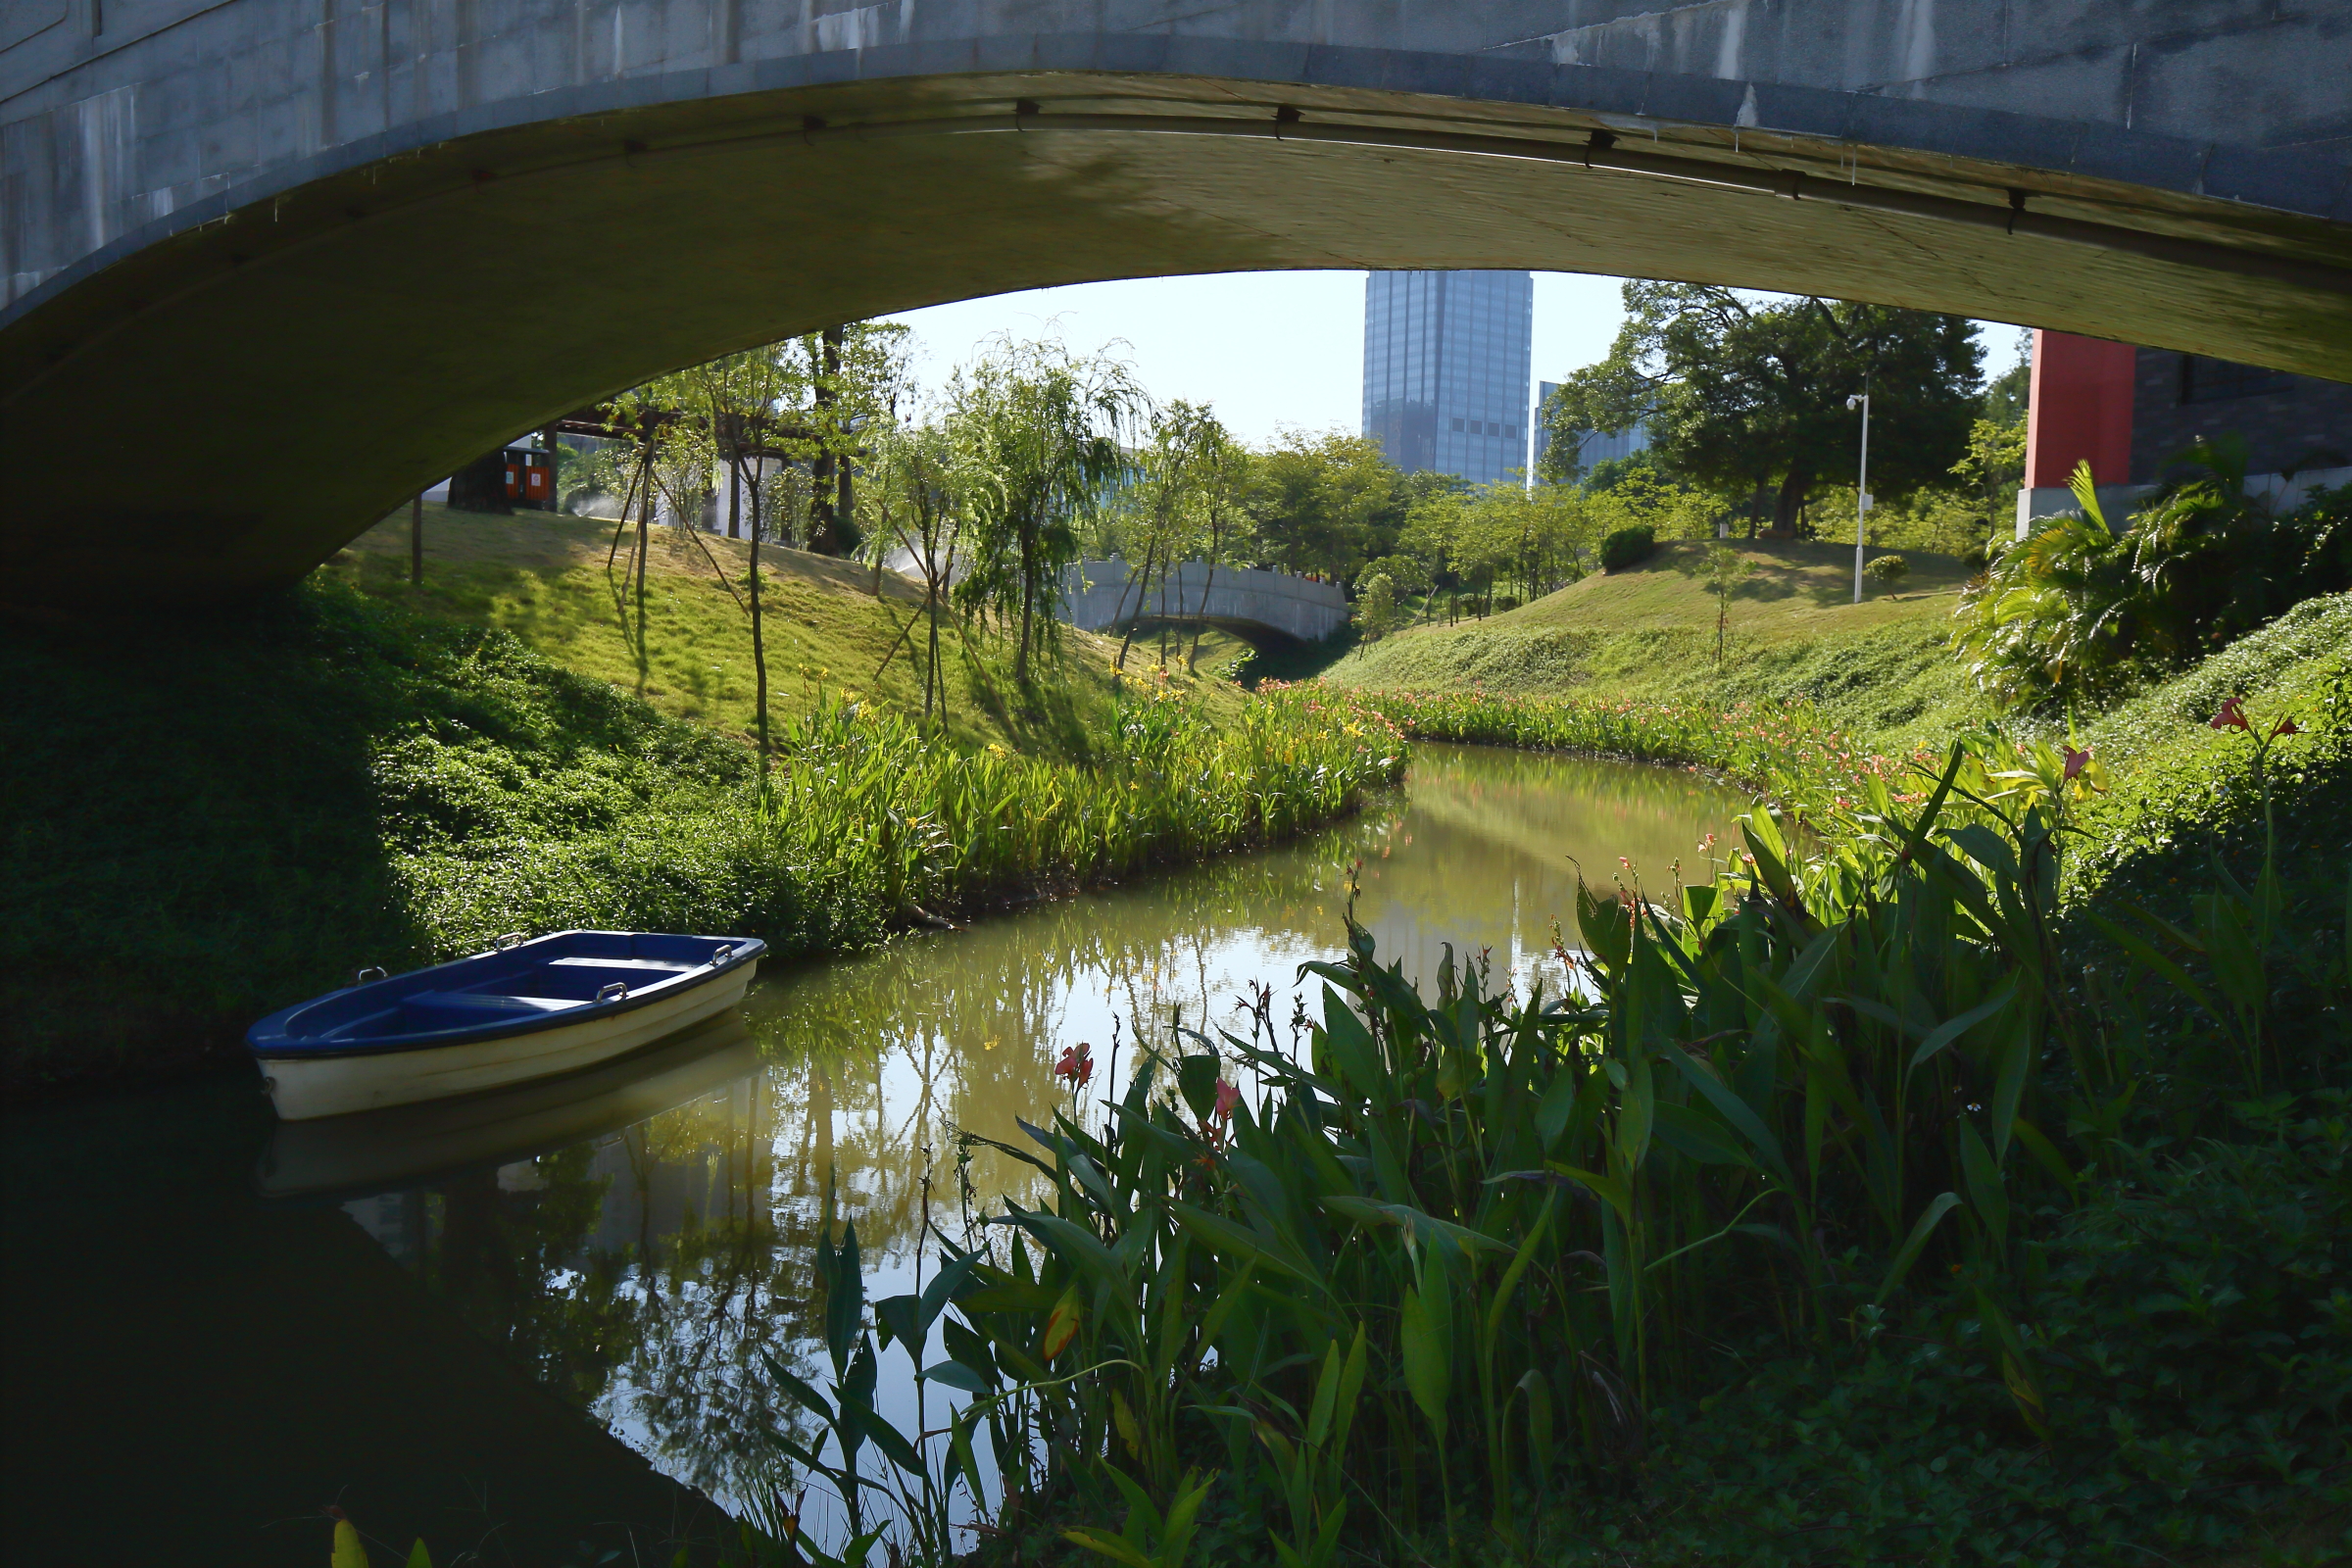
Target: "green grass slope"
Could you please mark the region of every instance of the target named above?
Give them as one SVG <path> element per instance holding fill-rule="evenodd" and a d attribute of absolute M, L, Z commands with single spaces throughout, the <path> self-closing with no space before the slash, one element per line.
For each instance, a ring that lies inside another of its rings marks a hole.
<path fill-rule="evenodd" d="M 1460 690 L 1476 686 L 1498 692 L 1558 695 L 1574 691 L 1722 706 L 1802 699 L 1835 724 L 1897 748 L 1929 743 L 1984 715 L 1984 701 L 1945 646 L 1958 592 L 1970 571 L 1954 559 L 1906 552 L 1911 577 L 1893 594 L 1867 584 L 1864 603 L 1852 604 L 1852 549 L 1814 543 L 1757 541 L 1736 544 L 1752 570 L 1732 597 L 1722 660 L 1717 660 L 1717 606 L 1702 577 L 1704 544 L 1670 543 L 1633 569 L 1591 577 L 1515 611 L 1463 625 L 1417 627 L 1356 650 L 1322 672 L 1331 684 L 1366 689 Z"/>
<path fill-rule="evenodd" d="M 511 632 L 535 653 L 644 700 L 659 710 L 745 740 L 753 735 L 756 684 L 748 614 L 748 545 L 663 527 L 651 530 L 643 621 L 627 571 L 634 530 L 612 561 L 612 522 L 531 512 L 509 517 L 450 511 L 429 503 L 424 510 L 425 564 L 421 585 L 410 583 L 410 518 L 405 507 L 337 554 L 320 572 L 437 619 Z M 920 584 L 851 562 L 769 546 L 761 552 L 771 723 L 808 711 L 818 690 L 850 691 L 912 711 L 920 711 L 922 627 L 901 640 L 920 612 Z M 1010 651 L 1001 639 L 967 640 L 953 616 L 941 628 L 950 740 L 965 749 L 995 743 L 1040 755 L 1082 757 L 1110 707 L 1112 640 L 1065 629 L 1066 656 L 1022 695 L 1010 680 Z M 1200 680 L 1186 677 L 1179 660 L 1171 677 L 1216 718 L 1237 712 L 1241 696 L 1202 660 Z"/>
<path fill-rule="evenodd" d="M 399 967 L 447 956 L 456 920 L 558 918 L 546 909 L 496 910 L 519 865 L 560 866 L 601 924 L 710 918 L 771 936 L 783 956 L 875 941 L 892 913 L 817 848 L 782 871 L 767 862 L 782 851 L 723 814 L 754 774 L 750 625 L 718 573 L 743 565 L 745 547 L 655 531 L 641 633 L 634 587 L 605 565 L 612 525 L 536 514 L 506 519 L 426 509 L 426 580 L 410 585 L 406 513 L 369 532 L 297 589 L 251 604 L 112 627 L 0 627 L 0 678 L 15 695 L 0 716 L 7 816 L 0 859 L 0 1085 L 17 1092 L 184 1066 L 232 1051 L 244 1024 L 271 1007 L 339 983 L 363 962 Z M 825 692 L 918 711 L 919 667 L 898 636 L 919 614 L 919 588 L 855 564 L 782 550 L 766 555 L 771 720 L 778 737 Z M 1013 686 L 1005 638 L 966 638 L 956 621 L 943 627 L 951 750 L 995 746 L 1057 762 L 1095 760 L 1113 724 L 1112 642 L 1074 631 L 1025 693 Z M 1248 699 L 1228 681 L 1176 666 L 1166 681 L 1220 729 Z M 1130 672 L 1159 689 L 1152 649 L 1130 659 Z"/>

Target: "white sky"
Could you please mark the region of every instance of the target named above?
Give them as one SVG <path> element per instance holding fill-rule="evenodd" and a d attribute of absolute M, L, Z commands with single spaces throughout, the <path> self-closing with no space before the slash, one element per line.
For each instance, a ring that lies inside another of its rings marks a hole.
<path fill-rule="evenodd" d="M 997 296 L 910 312 L 899 317 L 916 331 L 918 375 L 934 387 L 1000 332 L 1025 338 L 1058 334 L 1074 351 L 1093 352 L 1118 340 L 1152 397 L 1209 403 L 1237 437 L 1261 446 L 1283 425 L 1355 432 L 1360 423 L 1364 275 L 1360 270 L 1215 274 L 1094 283 Z M 1536 272 L 1533 343 L 1533 379 L 1552 380 L 1603 357 L 1620 324 L 1619 278 L 1582 274 Z M 2016 328 L 1983 322 L 1988 376 L 2016 362 Z"/>

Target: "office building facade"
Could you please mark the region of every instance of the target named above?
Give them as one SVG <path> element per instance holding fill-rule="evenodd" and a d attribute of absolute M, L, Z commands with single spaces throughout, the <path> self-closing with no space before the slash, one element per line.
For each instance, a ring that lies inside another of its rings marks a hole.
<path fill-rule="evenodd" d="M 1574 465 L 1579 471 L 1587 470 L 1605 461 L 1625 458 L 1649 447 L 1649 435 L 1644 421 L 1638 421 L 1626 430 L 1612 435 L 1588 430 L 1579 432 L 1579 451 Z M 1544 420 L 1544 410 L 1562 383 L 1545 381 L 1539 383 L 1534 419 L 1532 472 L 1541 467 L 1548 449 L 1549 431 Z"/>
<path fill-rule="evenodd" d="M 1363 433 L 1378 440 L 1390 460 L 1405 471 L 1445 471 L 1477 483 L 1497 482 L 1528 466 L 1533 298 L 1532 275 L 1526 271 L 1375 271 L 1367 274 L 1363 388 Z"/>

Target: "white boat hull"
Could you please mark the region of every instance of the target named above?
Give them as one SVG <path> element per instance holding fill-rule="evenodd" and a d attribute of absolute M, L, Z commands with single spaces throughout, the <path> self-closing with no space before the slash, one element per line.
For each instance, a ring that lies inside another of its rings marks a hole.
<path fill-rule="evenodd" d="M 755 960 L 727 969 L 702 984 L 628 1010 L 581 1022 L 438 1047 L 314 1056 L 272 1056 L 260 1062 L 277 1115 L 289 1121 L 326 1117 L 481 1092 L 589 1067 L 663 1038 L 740 1003 L 758 966 Z"/>

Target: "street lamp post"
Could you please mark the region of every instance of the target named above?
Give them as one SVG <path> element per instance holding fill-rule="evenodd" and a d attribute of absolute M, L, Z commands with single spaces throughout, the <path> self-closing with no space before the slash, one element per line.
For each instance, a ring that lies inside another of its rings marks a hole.
<path fill-rule="evenodd" d="M 1872 506 L 1872 498 L 1867 488 L 1867 475 L 1870 407 L 1869 393 L 1850 395 L 1845 403 L 1849 411 L 1859 407 L 1862 416 L 1854 570 L 1854 604 L 1862 603 L 1866 514 Z"/>

